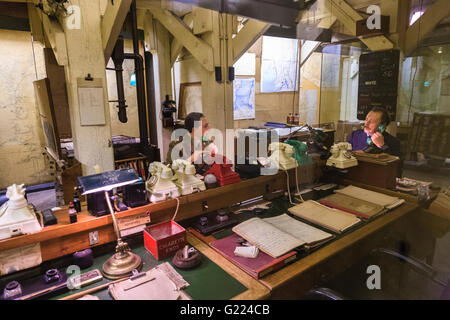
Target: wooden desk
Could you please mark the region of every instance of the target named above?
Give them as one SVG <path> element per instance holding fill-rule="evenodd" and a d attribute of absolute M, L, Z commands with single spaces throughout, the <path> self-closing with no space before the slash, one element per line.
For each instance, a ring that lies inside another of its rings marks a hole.
<path fill-rule="evenodd" d="M 359 259 L 367 254 L 373 245 L 382 241 L 384 236 L 388 231 L 388 227 L 401 219 L 414 212 L 419 206 L 409 203 L 404 203 L 403 205 L 379 218 L 333 242 L 275 273 L 269 275 L 260 280 L 260 281 L 271 290 L 271 299 L 295 299 L 300 297 L 319 282 L 328 279 L 344 270 Z"/>
<path fill-rule="evenodd" d="M 371 249 L 382 245 L 385 238 L 396 224 L 402 224 L 405 219 L 409 219 L 419 211 L 418 205 L 407 201 L 399 207 L 373 220 L 368 222 L 355 230 L 351 230 L 319 249 L 301 258 L 295 262 L 284 267 L 278 271 L 257 280 L 270 290 L 270 299 L 298 299 L 317 284 L 330 278 L 343 271 L 369 253 Z M 194 232 L 195 236 L 208 244 L 215 240 L 214 236 L 203 237 L 199 232 Z"/>

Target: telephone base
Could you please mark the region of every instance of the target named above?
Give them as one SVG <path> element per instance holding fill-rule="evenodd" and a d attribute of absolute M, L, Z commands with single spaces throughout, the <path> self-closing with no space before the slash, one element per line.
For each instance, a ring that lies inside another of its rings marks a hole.
<path fill-rule="evenodd" d="M 358 164 L 358 162 L 356 158 L 351 159 L 342 160 L 336 159 L 328 159 L 326 165 L 331 167 L 335 167 L 341 169 L 345 169 L 351 167 L 357 166 Z"/>
<path fill-rule="evenodd" d="M 165 189 L 161 189 L 153 188 L 149 191 L 149 201 L 153 203 L 173 198 L 178 198 L 179 194 L 178 188 L 174 187 L 176 188 Z"/>
<path fill-rule="evenodd" d="M 190 194 L 197 192 L 205 191 L 206 189 L 206 187 L 204 182 L 199 180 L 199 182 L 197 182 L 186 184 L 181 184 L 175 183 L 178 188 L 179 188 L 181 195 L 185 195 Z"/>
<path fill-rule="evenodd" d="M 214 232 L 237 225 L 239 221 L 231 217 L 230 214 L 223 215 L 219 215 L 218 212 L 211 212 L 213 213 L 203 216 L 201 216 L 198 221 L 193 224 L 193 227 L 204 235 L 206 236 L 211 234 Z M 223 219 L 225 215 L 228 219 Z"/>

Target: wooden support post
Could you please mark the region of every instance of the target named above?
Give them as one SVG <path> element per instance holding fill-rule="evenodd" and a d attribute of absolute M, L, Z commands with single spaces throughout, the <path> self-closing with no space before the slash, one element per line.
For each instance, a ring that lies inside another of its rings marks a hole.
<path fill-rule="evenodd" d="M 193 32 L 195 35 L 202 34 L 206 32 L 211 32 L 213 29 L 212 23 L 213 24 L 212 18 L 210 12 L 210 10 L 198 7 L 193 7 L 193 11 L 192 12 L 194 23 L 193 28 Z"/>
<path fill-rule="evenodd" d="M 41 12 L 38 11 L 39 9 L 35 7 L 32 3 L 27 3 L 28 14 L 30 27 L 31 28 L 31 32 L 33 36 L 33 40 L 36 41 L 40 42 L 45 45 L 44 33 L 43 26 L 42 28 Z"/>
<path fill-rule="evenodd" d="M 171 98 L 172 88 L 170 58 L 170 42 L 169 33 L 159 21 L 152 19 L 152 15 L 148 12 L 145 16 L 144 27 L 145 42 L 146 50 L 151 52 L 153 55 L 155 94 L 155 112 L 158 116 L 161 111 L 161 107 L 167 94 Z M 165 161 L 168 148 L 170 142 L 171 130 L 163 127 L 162 122 L 157 115 L 157 120 L 156 122 L 158 135 L 158 144 L 160 151 L 161 160 Z"/>
<path fill-rule="evenodd" d="M 254 20 L 248 20 L 244 27 L 240 31 L 232 41 L 233 53 L 233 59 L 234 63 L 258 40 L 260 36 L 264 34 L 271 25 L 267 23 Z"/>
<path fill-rule="evenodd" d="M 64 20 L 60 20 L 67 40 L 67 62 L 65 71 L 73 140 L 75 157 L 82 165 L 83 175 L 95 174 L 94 166 L 98 165 L 101 171 L 107 171 L 114 170 L 114 161 L 111 137 L 111 130 L 107 89 L 106 84 L 105 59 L 102 37 L 102 24 L 99 4 L 90 0 L 77 0 L 77 7 L 79 5 L 81 22 L 78 28 L 71 28 Z M 102 87 L 103 95 L 92 95 L 97 111 L 104 114 L 104 124 L 82 125 L 81 120 L 82 113 L 88 117 L 85 113 L 90 111 L 82 110 L 82 103 L 79 98 L 79 82 L 84 80 L 89 73 Z"/>
<path fill-rule="evenodd" d="M 103 18 L 102 16 L 101 27 L 102 43 L 104 51 L 104 56 L 105 64 L 107 64 L 121 30 L 126 17 L 130 8 L 131 0 L 117 0 L 113 3 L 108 1 L 105 11 Z"/>
<path fill-rule="evenodd" d="M 145 50 L 151 52 L 152 54 L 156 54 L 157 49 L 156 44 L 156 38 L 155 40 L 156 35 L 154 31 L 153 18 L 151 13 L 147 10 L 146 11 L 144 17 L 144 42 Z"/>
<path fill-rule="evenodd" d="M 172 68 L 175 62 L 182 50 L 183 46 L 183 44 L 176 38 L 175 37 L 172 41 L 171 46 L 171 54 L 170 65 Z M 188 26 L 191 30 L 193 27 L 193 21 L 194 21 L 192 12 L 184 16 L 183 21 L 187 27 Z"/>
<path fill-rule="evenodd" d="M 68 61 L 67 53 L 66 40 L 66 36 L 60 24 L 56 21 L 50 20 L 48 16 L 44 14 L 41 15 L 43 28 L 46 38 L 54 52 L 55 57 L 58 64 L 62 66 L 67 65 Z"/>
<path fill-rule="evenodd" d="M 168 10 L 163 10 L 153 5 L 149 5 L 148 8 L 152 14 L 174 37 L 178 39 L 183 46 L 193 55 L 206 70 L 210 71 L 214 71 L 213 62 L 213 48 L 210 46 L 200 38 L 195 36 L 187 26 L 177 17 Z"/>
<path fill-rule="evenodd" d="M 326 6 L 330 13 L 336 16 L 339 21 L 342 22 L 345 27 L 350 33 L 352 35 L 356 36 L 356 22 L 365 18 L 349 5 L 346 1 L 342 0 L 327 0 Z M 380 51 L 393 49 L 394 47 L 393 43 L 384 35 L 367 38 L 359 38 L 370 50 L 375 51 Z"/>

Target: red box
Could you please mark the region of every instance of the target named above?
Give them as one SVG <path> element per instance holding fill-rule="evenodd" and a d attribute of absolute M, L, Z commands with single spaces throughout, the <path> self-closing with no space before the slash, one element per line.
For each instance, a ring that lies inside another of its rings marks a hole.
<path fill-rule="evenodd" d="M 175 222 L 171 220 L 146 227 L 144 230 L 144 246 L 157 260 L 164 259 L 175 254 L 177 250 L 182 249 L 186 243 L 186 233 L 185 229 Z"/>

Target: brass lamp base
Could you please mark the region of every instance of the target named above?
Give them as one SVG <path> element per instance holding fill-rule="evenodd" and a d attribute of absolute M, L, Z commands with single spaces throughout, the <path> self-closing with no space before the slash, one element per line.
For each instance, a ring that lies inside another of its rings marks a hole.
<path fill-rule="evenodd" d="M 133 253 L 128 250 L 116 250 L 116 253 L 105 262 L 102 267 L 102 272 L 105 277 L 109 279 L 117 279 L 128 276 L 132 275 L 132 270 L 137 269 L 142 265 L 142 261 L 140 257 Z M 119 238 L 119 242 L 118 246 L 119 248 L 124 245 Z"/>

